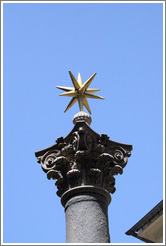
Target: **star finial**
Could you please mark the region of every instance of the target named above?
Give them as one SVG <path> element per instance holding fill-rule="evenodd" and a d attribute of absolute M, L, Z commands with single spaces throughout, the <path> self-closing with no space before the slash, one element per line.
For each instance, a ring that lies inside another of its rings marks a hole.
<path fill-rule="evenodd" d="M 67 92 L 60 94 L 60 96 L 68 96 L 72 97 L 72 98 L 64 112 L 65 112 L 69 109 L 78 101 L 79 105 L 80 111 L 83 111 L 83 107 L 84 105 L 90 114 L 91 114 L 91 111 L 88 103 L 87 98 L 101 99 L 105 99 L 104 98 L 93 93 L 101 90 L 99 89 L 88 89 L 88 88 L 90 85 L 96 74 L 95 72 L 83 85 L 82 82 L 82 81 L 80 73 L 79 72 L 78 77 L 77 81 L 76 79 L 71 72 L 70 70 L 69 72 L 74 88 L 72 87 L 64 87 L 58 86 L 56 87 Z"/>

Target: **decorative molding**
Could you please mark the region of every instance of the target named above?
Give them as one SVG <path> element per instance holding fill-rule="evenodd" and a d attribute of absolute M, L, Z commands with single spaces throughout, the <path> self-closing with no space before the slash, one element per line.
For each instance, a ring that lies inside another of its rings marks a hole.
<path fill-rule="evenodd" d="M 61 137 L 56 140 L 56 144 L 50 147 L 35 153 L 39 163 L 41 164 L 42 168 L 47 174 L 47 178 L 56 180 L 55 184 L 58 190 L 56 194 L 60 197 L 67 191 L 74 188 L 82 186 L 89 186 L 89 185 L 103 189 L 110 193 L 114 193 L 116 189 L 115 188 L 115 180 L 114 176 L 123 173 L 123 168 L 127 165 L 128 158 L 131 154 L 132 146 L 115 142 L 110 140 L 108 136 L 104 134 L 99 135 L 90 128 L 88 123 L 82 120 L 75 122 L 75 125 L 72 131 L 68 134 L 66 138 Z"/>

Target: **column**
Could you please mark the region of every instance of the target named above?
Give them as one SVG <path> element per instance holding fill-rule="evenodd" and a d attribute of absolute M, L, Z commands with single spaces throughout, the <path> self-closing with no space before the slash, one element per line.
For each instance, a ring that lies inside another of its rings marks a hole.
<path fill-rule="evenodd" d="M 67 243 L 109 243 L 110 239 L 108 221 L 108 206 L 111 201 L 110 193 L 112 194 L 116 191 L 115 184 L 115 175 L 123 173 L 123 169 L 126 165 L 132 149 L 131 145 L 114 142 L 105 134 L 99 135 L 90 128 L 91 118 L 87 113 L 82 111 L 75 115 L 73 119 L 74 127 L 70 133 L 65 138 L 61 137 L 56 140 L 56 144 L 35 153 L 39 163 L 41 164 L 43 171 L 47 173 L 48 179 L 56 179 L 55 184 L 57 187 L 57 194 L 61 199 L 62 206 L 64 207 L 66 215 L 66 239 Z"/>

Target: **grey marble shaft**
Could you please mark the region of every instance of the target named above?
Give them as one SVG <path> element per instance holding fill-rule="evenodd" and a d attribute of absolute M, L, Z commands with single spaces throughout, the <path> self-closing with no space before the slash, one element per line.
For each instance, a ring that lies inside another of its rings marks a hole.
<path fill-rule="evenodd" d="M 65 205 L 66 219 L 66 242 L 69 243 L 109 243 L 110 239 L 108 221 L 108 203 L 107 199 L 103 196 L 99 194 L 95 193 L 85 193 L 76 195 L 71 198 L 67 201 Z"/>

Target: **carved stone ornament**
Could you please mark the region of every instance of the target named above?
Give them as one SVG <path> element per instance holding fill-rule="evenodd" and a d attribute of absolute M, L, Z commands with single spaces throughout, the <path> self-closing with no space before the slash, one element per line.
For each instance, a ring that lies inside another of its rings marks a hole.
<path fill-rule="evenodd" d="M 55 184 L 58 190 L 56 194 L 60 197 L 67 191 L 73 188 L 84 186 L 89 186 L 89 185 L 103 189 L 110 193 L 114 193 L 116 189 L 115 188 L 115 180 L 114 176 L 123 173 L 123 169 L 126 165 L 129 157 L 131 156 L 132 145 L 123 144 L 109 140 L 108 136 L 104 134 L 99 135 L 91 129 L 88 123 L 84 119 L 80 119 L 75 122 L 75 125 L 71 132 L 64 138 L 62 137 L 57 139 L 55 144 L 45 149 L 35 152 L 37 159 L 45 173 L 47 173 L 47 178 L 56 180 Z"/>

